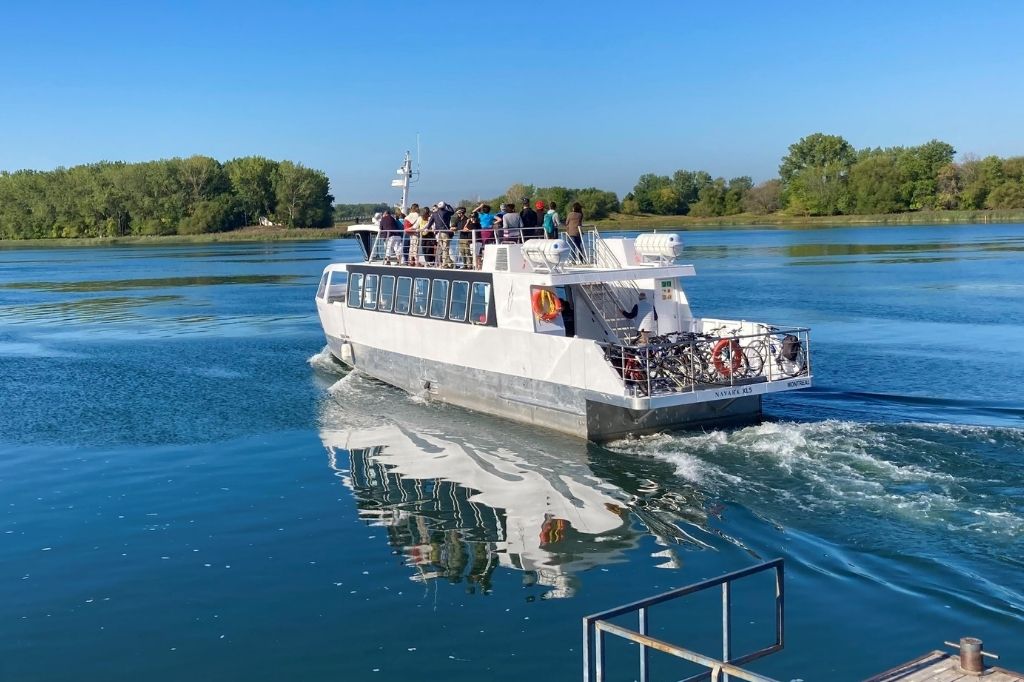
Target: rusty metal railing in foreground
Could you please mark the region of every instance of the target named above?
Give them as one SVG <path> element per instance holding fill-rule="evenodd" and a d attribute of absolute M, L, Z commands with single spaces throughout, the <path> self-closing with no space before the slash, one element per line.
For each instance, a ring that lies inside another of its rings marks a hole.
<path fill-rule="evenodd" d="M 784 646 L 784 571 L 783 560 L 779 558 L 755 566 L 691 585 L 583 618 L 584 636 L 583 652 L 584 666 L 584 682 L 605 682 L 605 664 L 604 639 L 606 633 L 639 644 L 639 682 L 649 682 L 649 654 L 651 649 L 706 667 L 706 671 L 687 678 L 680 682 L 695 682 L 706 679 L 716 682 L 728 682 L 730 676 L 751 682 L 778 682 L 772 679 L 746 670 L 739 666 L 781 650 Z M 718 586 L 722 587 L 722 659 L 717 659 L 649 636 L 649 608 Z M 731 587 L 733 582 L 769 570 L 775 571 L 775 641 L 771 645 L 750 653 L 734 657 L 732 651 L 731 602 Z M 634 612 L 638 615 L 638 625 L 635 631 L 609 622 L 608 620 Z"/>

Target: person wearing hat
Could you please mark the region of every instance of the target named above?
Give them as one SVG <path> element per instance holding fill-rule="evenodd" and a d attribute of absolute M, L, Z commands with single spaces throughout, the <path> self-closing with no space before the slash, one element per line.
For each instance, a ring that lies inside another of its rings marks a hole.
<path fill-rule="evenodd" d="M 628 319 L 638 319 L 637 326 L 639 336 L 639 345 L 648 345 L 651 336 L 657 334 L 657 313 L 652 304 L 648 301 L 646 292 L 640 290 L 637 304 L 634 305 L 630 311 L 621 310 L 622 315 Z"/>
<path fill-rule="evenodd" d="M 445 201 L 437 202 L 435 209 L 431 214 L 427 226 L 428 232 L 432 232 L 436 240 L 436 248 L 434 252 L 433 265 L 445 268 L 452 268 L 454 264 L 450 253 L 451 221 L 454 211 Z"/>
<path fill-rule="evenodd" d="M 457 240 L 456 247 L 458 258 L 457 268 L 469 268 L 472 262 L 472 256 L 473 242 L 471 229 L 469 225 L 470 222 L 464 206 L 461 206 L 456 209 L 454 214 L 451 219 L 450 226 L 453 233 L 453 237 Z"/>

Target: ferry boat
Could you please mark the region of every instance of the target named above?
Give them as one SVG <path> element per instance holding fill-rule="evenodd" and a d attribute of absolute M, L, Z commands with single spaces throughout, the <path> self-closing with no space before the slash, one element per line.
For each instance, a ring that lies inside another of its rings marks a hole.
<path fill-rule="evenodd" d="M 603 237 L 595 228 L 587 231 L 580 249 L 561 239 L 535 239 L 531 234 L 500 234 L 478 248 L 479 232 L 472 233 L 471 258 L 452 267 L 396 265 L 386 257 L 387 234 L 372 225 L 349 228 L 360 236 L 364 259 L 362 263 L 334 263 L 324 269 L 315 300 L 330 352 L 343 363 L 404 390 L 458 406 L 600 442 L 668 429 L 756 421 L 762 415 L 762 399 L 765 394 L 811 387 L 810 329 L 758 322 L 694 316 L 683 283 L 695 274 L 694 266 L 678 263 L 684 246 L 678 234 L 654 233 L 631 237 Z M 657 333 L 643 339 L 631 317 L 642 296 L 651 303 L 657 319 Z M 400 171 L 404 212 L 412 166 L 408 156 Z"/>

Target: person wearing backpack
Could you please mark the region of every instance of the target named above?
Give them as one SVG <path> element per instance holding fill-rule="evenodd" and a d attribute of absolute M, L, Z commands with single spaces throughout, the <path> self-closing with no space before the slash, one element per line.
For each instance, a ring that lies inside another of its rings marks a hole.
<path fill-rule="evenodd" d="M 545 237 L 549 239 L 557 239 L 559 236 L 560 221 L 557 211 L 557 203 L 551 202 L 548 210 L 545 214 L 543 222 L 543 228 L 545 233 Z"/>

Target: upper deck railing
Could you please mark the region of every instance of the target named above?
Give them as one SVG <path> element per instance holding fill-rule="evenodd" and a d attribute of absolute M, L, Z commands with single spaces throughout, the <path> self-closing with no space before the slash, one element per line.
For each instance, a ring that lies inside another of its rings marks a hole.
<path fill-rule="evenodd" d="M 362 241 L 365 260 L 372 263 L 412 265 L 424 267 L 475 269 L 481 268 L 483 247 L 488 244 L 523 244 L 530 240 L 546 238 L 543 227 L 486 230 L 452 231 L 424 233 L 406 230 L 378 231 L 367 249 Z M 583 231 L 578 242 L 568 239 L 564 232 L 561 237 L 569 249 L 569 257 L 563 269 L 591 268 L 606 269 L 622 269 L 622 265 L 603 239 L 595 226 Z M 484 232 L 490 233 L 488 240 L 481 237 Z"/>

